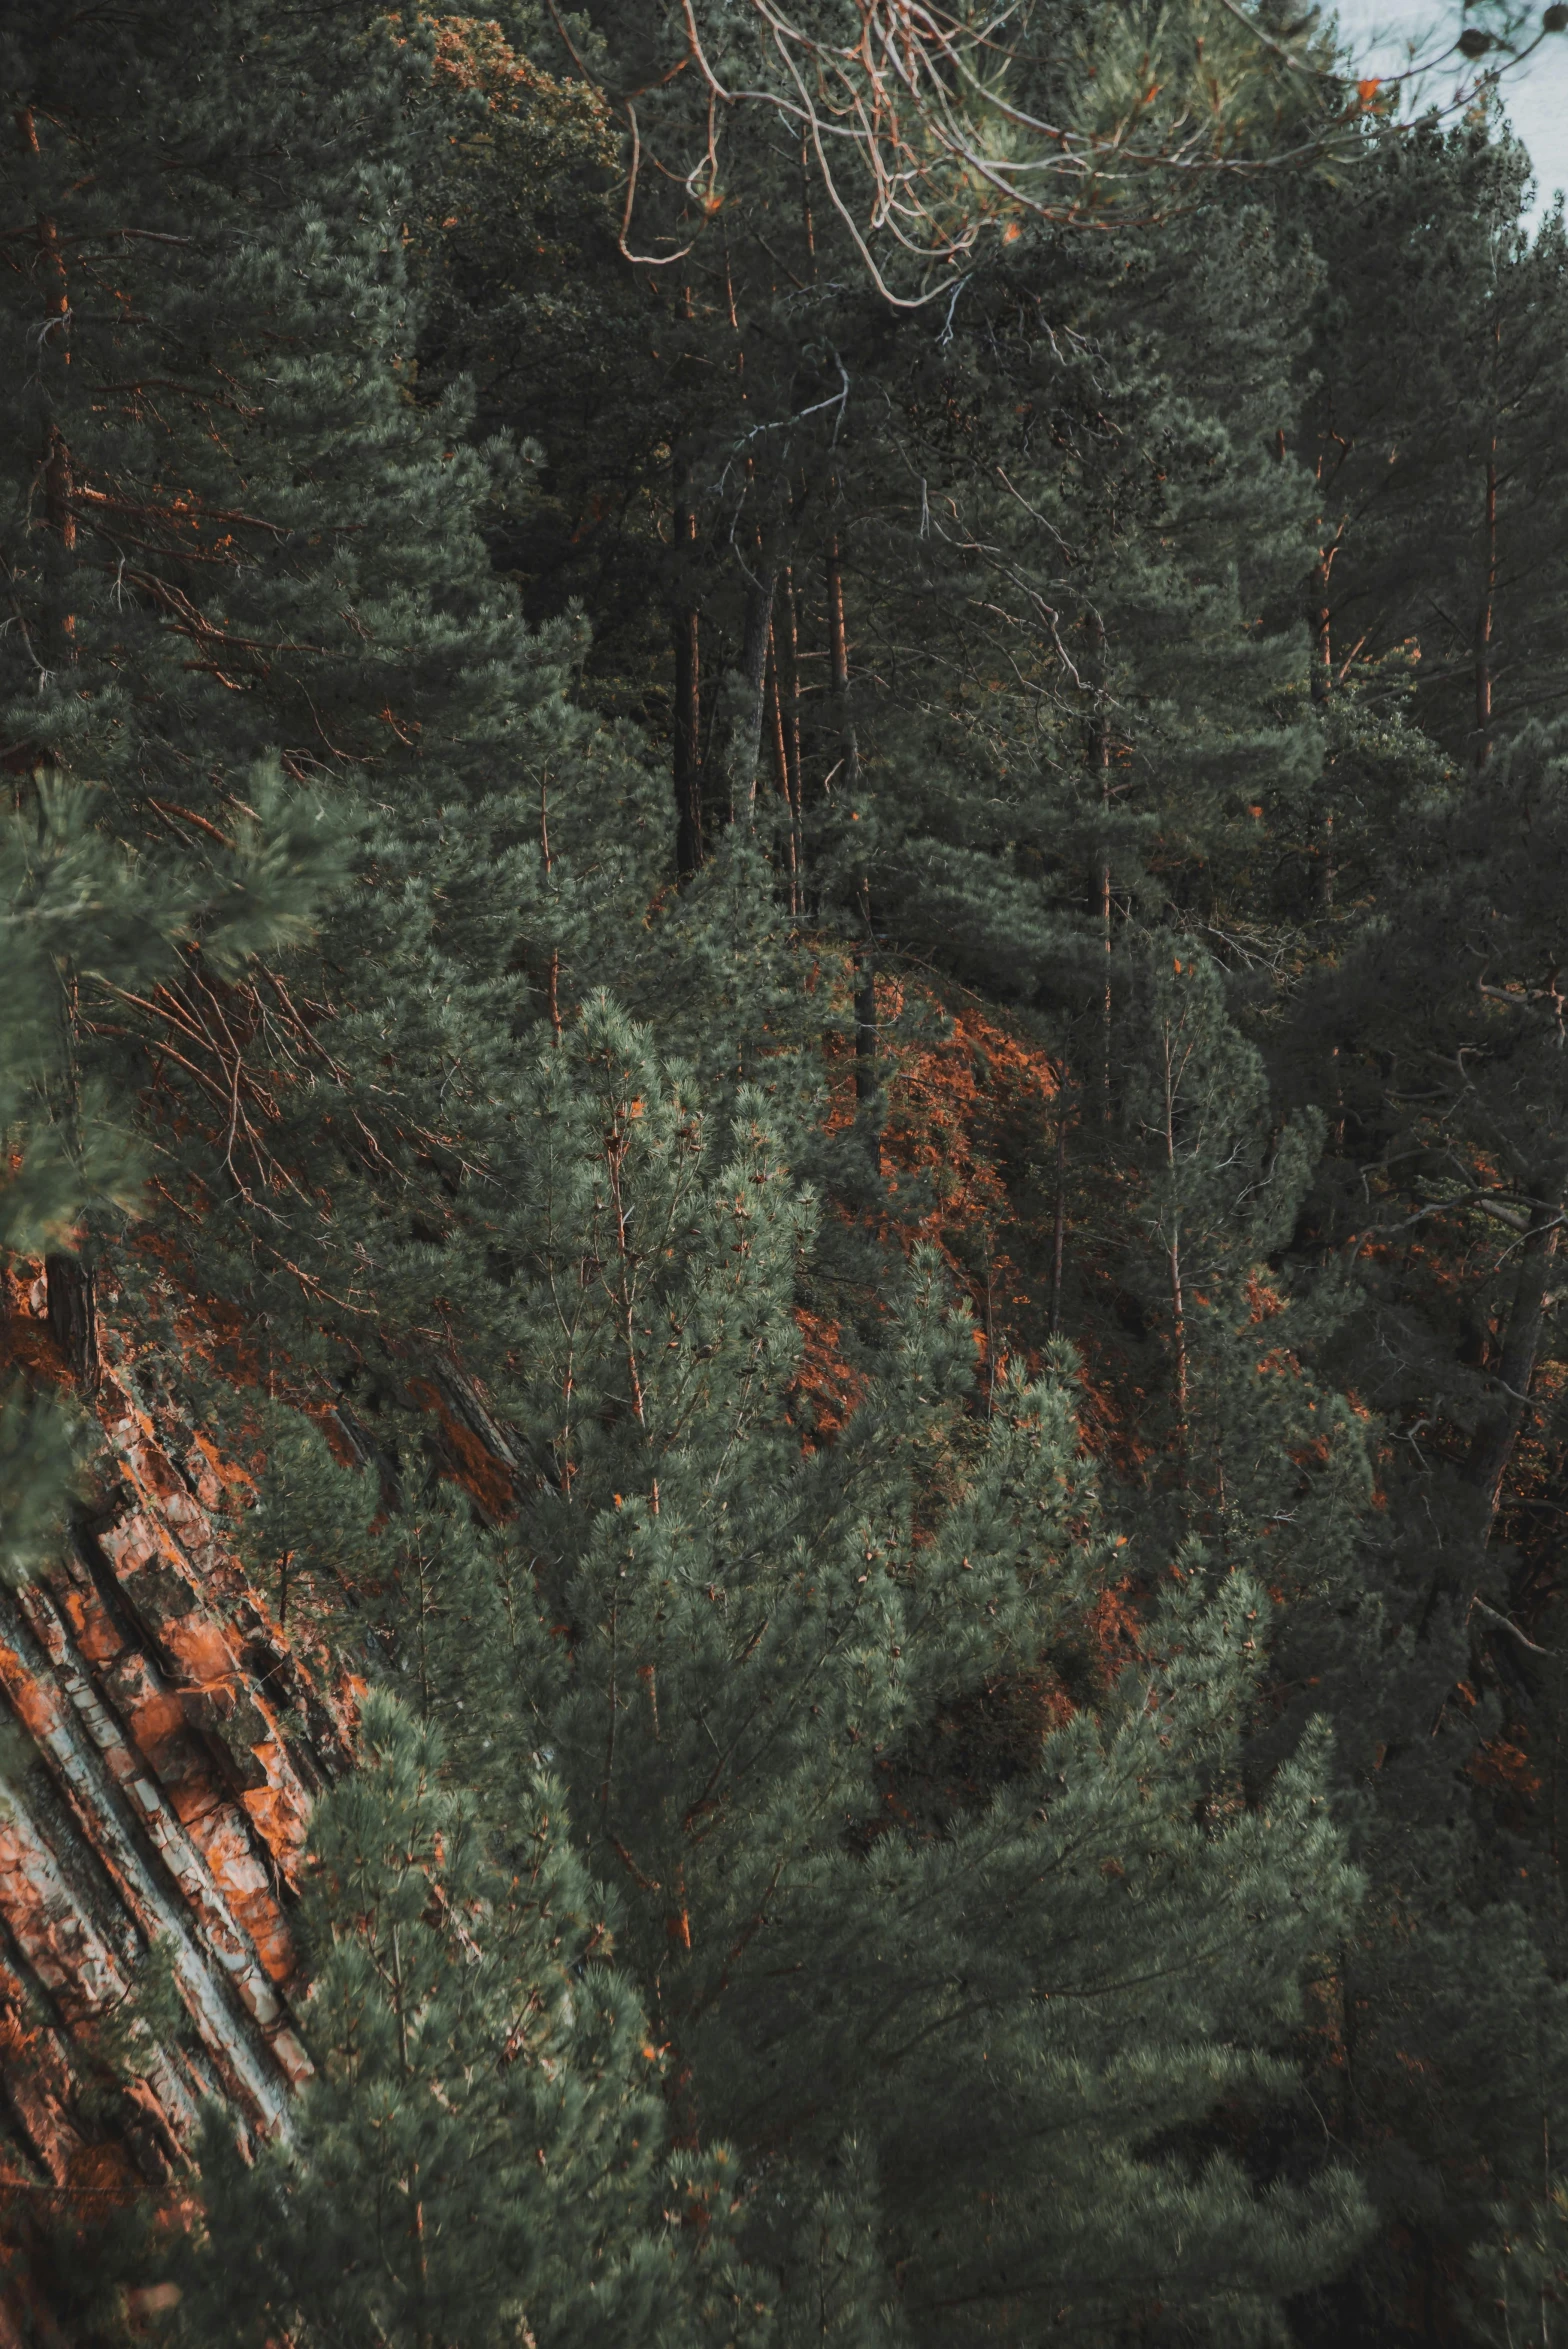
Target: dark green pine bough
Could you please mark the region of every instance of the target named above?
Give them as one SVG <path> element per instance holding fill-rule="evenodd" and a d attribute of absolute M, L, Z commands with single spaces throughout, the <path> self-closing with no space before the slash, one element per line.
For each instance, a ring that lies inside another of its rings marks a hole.
<path fill-rule="evenodd" d="M 1349 1927 L 1357 1890 L 1327 1812 L 1317 1737 L 1272 1776 L 1265 1805 L 1242 1798 L 1239 1741 L 1262 1661 L 1260 1592 L 1188 1545 L 1143 1648 L 1115 1687 L 1048 1733 L 1024 1731 L 990 1797 L 964 1783 L 941 1738 L 976 1692 L 1082 1654 L 1088 1609 L 1118 1560 L 1082 1455 L 1065 1352 L 1039 1382 L 1014 1374 L 977 1416 L 972 1325 L 921 1259 L 861 1371 L 866 1393 L 838 1440 L 805 1453 L 789 1396 L 799 1341 L 790 1305 L 814 1218 L 752 1096 L 714 1133 L 621 1015 L 596 1006 L 517 1074 L 516 1115 L 533 1153 L 497 1208 L 492 1240 L 512 1260 L 520 1364 L 506 1410 L 538 1467 L 516 1521 L 483 1537 L 433 1500 L 397 1532 L 401 1564 L 383 1603 L 428 1732 L 393 1704 L 371 1717 L 368 1768 L 318 1811 L 310 1918 L 323 1961 L 306 2019 L 325 2078 L 303 2096 L 298 2141 L 252 2170 L 219 2162 L 199 2300 L 224 2338 L 290 2321 L 309 2339 L 509 2340 L 522 2312 L 539 2338 L 627 2339 L 978 2340 L 1048 2324 L 1103 2338 L 1156 2305 L 1185 2331 L 1255 2332 L 1277 2298 L 1342 2260 L 1361 2222 L 1348 2179 L 1259 2186 L 1207 2131 L 1214 2111 L 1291 2097 L 1286 2041 L 1323 1952 Z M 511 1892 L 447 1901 L 416 1906 L 401 1816 L 427 1735 L 440 1735 L 469 1797 L 467 1829 Z M 564 2031 L 549 2089 L 511 2075 L 517 2013 L 585 2015 L 641 1996 L 618 2075 L 605 2080 Z M 402 1981 L 387 1951 L 400 1896 L 416 1968 L 458 1970 L 473 2036 L 429 2018 L 412 2058 L 398 2044 Z M 518 2127 L 520 2098 L 546 2170 L 525 2220 L 503 2158 L 477 2160 L 465 2126 Z M 545 1932 L 534 1911 L 545 1805 L 578 1870 Z M 465 1955 L 450 1943 L 463 1905 L 512 1955 L 484 2006 L 485 1936 Z M 426 2181 L 448 2247 L 421 2271 L 412 2223 Z M 511 2223 L 544 2229 L 543 2274 L 496 2250 Z M 660 2136 L 708 2158 L 650 2194 Z M 554 2193 L 583 2220 L 581 2237 L 556 2229 Z"/>
<path fill-rule="evenodd" d="M 51 1320 L 90 1379 L 99 1300 L 136 1317 L 145 1364 L 223 1433 L 235 1394 L 173 1341 L 174 1294 L 221 1295 L 268 1350 L 267 1477 L 240 1540 L 281 1612 L 308 1607 L 368 1676 L 360 1769 L 319 1804 L 300 1902 L 315 2072 L 286 2141 L 244 2148 L 211 2116 L 188 2238 L 104 2236 L 61 2285 L 76 2338 L 117 2341 L 128 2277 L 179 2280 L 171 2338 L 317 2349 L 591 2345 L 1530 2341 L 1546 2348 L 1561 2268 L 1562 1911 L 1548 1831 L 1487 1791 L 1490 1740 L 1553 1753 L 1561 1716 L 1555 1586 L 1537 1526 L 1559 1507 L 1551 1274 L 1567 1179 L 1554 953 L 1563 864 L 1557 407 L 1568 335 L 1558 226 L 1521 238 L 1519 155 L 1484 117 L 1298 171 L 1205 182 L 1197 209 L 1093 238 L 1033 217 L 924 309 L 886 303 L 776 112 L 727 117 L 722 204 L 653 176 L 637 228 L 678 263 L 623 257 L 614 98 L 676 57 L 655 11 L 466 23 L 141 0 L 86 18 L 25 1 L 0 28 L 7 109 L 4 743 L 6 1246 L 47 1258 Z M 889 1032 L 877 968 L 976 992 L 1054 1059 L 1067 1108 L 1005 1164 L 1024 1296 L 1000 1367 L 942 1259 L 876 1241 Z M 28 1572 L 68 1498 L 70 1427 L 16 1394 L 0 1423 L 7 1570 Z M 479 1379 L 512 1501 L 486 1515 L 439 1477 L 403 1388 Z M 819 1425 L 802 1371 L 801 1306 L 836 1329 L 846 1415 Z M 1067 103 L 1095 11 L 1030 52 L 1030 104 Z M 1092 1461 L 1068 1331 L 1133 1441 Z M 854 1122 L 824 1131 L 823 1022 L 854 1052 Z M 362 1474 L 332 1459 L 303 1405 L 329 1396 L 362 1438 Z M 1264 139 L 1310 144 L 1312 98 L 1293 83 Z M 678 79 L 658 120 L 677 149 L 703 111 Z M 1143 1628 L 1107 1648 L 1108 1596 L 1131 1589 Z"/>

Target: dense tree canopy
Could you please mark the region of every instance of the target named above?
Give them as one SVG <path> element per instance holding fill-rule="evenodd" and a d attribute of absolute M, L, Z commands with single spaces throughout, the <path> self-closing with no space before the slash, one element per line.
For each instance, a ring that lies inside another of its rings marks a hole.
<path fill-rule="evenodd" d="M 1568 242 L 1484 87 L 1456 118 L 1406 122 L 1316 22 L 1273 7 L 935 9 L 510 5 L 495 21 L 383 6 L 22 2 L 7 14 L 0 667 L 0 1078 L 8 1274 L 40 1289 L 62 1376 L 19 1376 L 0 1413 L 5 1574 L 20 1584 L 57 1542 L 111 1325 L 128 1394 L 178 1392 L 212 1444 L 251 1463 L 231 1531 L 257 1614 L 305 1644 L 356 1709 L 360 1763 L 320 1793 L 291 1904 L 311 1972 L 297 2018 L 310 2072 L 270 2141 L 216 2103 L 139 2221 L 65 2231 L 64 2337 L 344 2349 L 633 2344 L 1548 2344 L 1568 2275 L 1568 1914 L 1558 1841 L 1568 1397 L 1556 1275 L 1568 1190 L 1562 929 L 1568 904 Z"/>

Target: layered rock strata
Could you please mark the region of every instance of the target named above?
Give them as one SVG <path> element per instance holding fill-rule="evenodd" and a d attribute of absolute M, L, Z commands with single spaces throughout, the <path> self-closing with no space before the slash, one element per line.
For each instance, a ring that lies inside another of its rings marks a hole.
<path fill-rule="evenodd" d="M 87 2212 L 95 2200 L 177 2187 L 203 2102 L 221 2098 L 243 2131 L 286 2130 L 290 2094 L 310 2070 L 291 2006 L 297 1966 L 288 1913 L 312 1797 L 349 1761 L 348 1721 L 336 1693 L 321 1685 L 257 1596 L 226 1537 L 223 1468 L 211 1444 L 172 1409 L 139 1400 L 132 1370 L 100 1359 L 90 1403 L 97 1425 L 85 1504 L 46 1571 L 18 1592 L 0 1591 L 0 1699 L 10 1716 L 0 1820 L 0 2234 L 13 2249 L 28 2236 L 27 2214 Z M 21 1289 L 3 1326 L 5 1352 L 35 1381 L 61 1381 L 65 1371 L 37 1293 Z M 0 2349 L 34 2333 L 17 2273 L 9 2316 L 0 2308 Z M 161 1983 L 164 2002 L 152 2021 L 146 1984 Z"/>

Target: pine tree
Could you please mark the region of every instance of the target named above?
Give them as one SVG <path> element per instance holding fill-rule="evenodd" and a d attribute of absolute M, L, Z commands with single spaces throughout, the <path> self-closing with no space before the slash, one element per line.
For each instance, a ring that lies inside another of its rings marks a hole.
<path fill-rule="evenodd" d="M 588 1855 L 625 1904 L 617 1950 L 648 1996 L 679 2136 L 732 2141 L 748 2181 L 742 2241 L 776 2281 L 786 2338 L 818 2302 L 827 2258 L 844 2339 L 874 2340 L 884 2300 L 917 2340 L 982 2338 L 1060 2305 L 1090 2337 L 1108 2336 L 1152 2295 L 1202 2327 L 1249 2320 L 1343 2255 L 1356 2221 L 1332 2180 L 1303 2200 L 1281 2181 L 1264 2192 L 1211 2149 L 1164 2157 L 1148 2149 L 1235 2098 L 1290 2095 L 1283 2051 L 1302 1969 L 1341 1932 L 1349 1897 L 1308 1747 L 1272 1779 L 1265 1812 L 1231 1792 L 1258 1659 L 1253 1585 L 1188 1555 L 1142 1657 L 1119 1688 L 1074 1709 L 1061 1683 L 1117 1547 L 1095 1529 L 1092 1479 L 1078 1448 L 1065 1360 L 1041 1383 L 1014 1373 L 983 1413 L 973 1408 L 973 1331 L 921 1264 L 850 1371 L 860 1403 L 836 1439 L 803 1447 L 792 1279 L 812 1221 L 752 1100 L 711 1141 L 690 1100 L 616 1013 L 600 1007 L 539 1062 L 505 1232 L 516 1348 L 506 1415 L 529 1439 L 517 1519 L 478 1547 L 436 1549 L 428 1604 L 391 1592 L 384 1636 L 421 1677 L 494 1817 L 509 1817 L 528 1752 L 548 1747 Z M 961 1720 L 983 1721 L 1010 1690 L 977 1778 L 942 1750 Z"/>
<path fill-rule="evenodd" d="M 318 2068 L 291 2145 L 205 2148 L 207 2231 L 182 2315 L 193 2340 L 741 2339 L 770 2321 L 776 2340 L 1238 2339 L 1290 2318 L 1307 2340 L 1509 2325 L 1555 2289 L 1562 1901 L 1543 1787 L 1561 1730 L 1551 1524 L 1564 1496 L 1552 1274 L 1564 1195 L 1556 982 L 1562 775 L 1518 717 L 1558 691 L 1560 231 L 1518 236 L 1519 159 L 1486 126 L 1376 143 L 1331 193 L 1209 195 L 1188 221 L 987 242 L 939 303 L 888 306 L 776 115 L 726 114 L 723 183 L 643 180 L 638 219 L 680 266 L 625 263 L 607 89 L 676 60 L 662 15 L 610 7 L 561 28 L 211 4 L 179 23 L 139 0 L 105 31 L 27 7 L 0 34 L 15 113 L 7 555 L 7 1126 L 12 1257 L 46 1251 L 57 1331 L 86 1372 L 99 1274 L 148 1335 L 176 1292 L 220 1294 L 268 1357 L 258 1413 L 198 1362 L 166 1367 L 270 1453 L 244 1545 L 272 1598 L 373 1680 L 363 1772 L 322 1806 L 311 1885 Z M 1075 1282 L 1050 1294 L 1088 1359 L 1046 1349 L 1042 1295 L 978 1343 L 936 1260 L 899 1251 L 878 1142 L 898 1071 L 877 970 L 926 968 L 1020 1010 L 1057 1059 L 1058 1225 L 1082 1207 Z M 17 1567 L 46 1539 L 64 1450 L 19 1397 L 0 1426 L 0 1498 Z M 1126 58 L 1094 14 L 1044 26 L 1030 102 L 1094 39 L 1109 90 Z M 855 1122 L 824 1136 L 823 1025 L 853 1041 Z M 707 135 L 696 74 L 654 97 L 660 139 Z M 1078 1381 L 1091 1387 L 1106 1457 L 1087 1460 Z M 157 1259 L 119 1241 L 155 1200 Z"/>
<path fill-rule="evenodd" d="M 93 1301 L 101 1244 L 143 1206 L 146 1161 L 135 1131 L 137 1102 L 103 1074 L 83 1071 L 90 1054 L 83 1000 L 133 997 L 166 983 L 183 956 L 198 948 L 214 971 L 238 977 L 254 954 L 298 942 L 341 871 L 338 844 L 320 814 L 290 806 L 265 772 L 252 786 L 264 819 L 238 826 L 224 853 L 191 873 L 171 858 L 132 860 L 102 822 L 102 794 L 43 768 L 18 787 L 0 838 L 0 903 L 3 908 L 4 1077 L 0 1081 L 0 1128 L 9 1158 L 0 1231 L 7 1272 L 44 1262 L 49 1326 L 65 1367 L 89 1394 L 100 1376 Z M 7 1579 L 25 1580 L 56 1541 L 70 1492 L 75 1433 L 69 1408 L 17 1377 L 0 1405 L 0 1509 Z"/>
<path fill-rule="evenodd" d="M 440 1227 L 453 1163 L 440 1103 L 463 1089 L 476 1029 L 505 1043 L 519 1016 L 559 1017 L 586 985 L 578 958 L 607 936 L 634 938 L 649 896 L 649 781 L 630 743 L 566 700 L 580 639 L 569 622 L 536 637 L 490 567 L 480 519 L 503 514 L 520 473 L 515 449 L 473 446 L 458 391 L 424 405 L 413 396 L 418 315 L 400 226 L 432 137 L 431 41 L 397 41 L 370 9 L 277 29 L 217 0 L 196 27 L 153 8 L 125 17 L 107 44 L 45 9 L 12 20 L 6 66 L 23 125 L 16 181 L 27 225 L 8 247 L 15 332 L 40 358 L 17 397 L 8 511 L 19 623 L 4 639 L 9 759 L 101 786 L 95 821 L 133 855 L 231 889 L 242 858 L 253 898 L 273 861 L 298 864 L 313 828 L 360 843 L 357 875 L 312 952 L 236 977 L 195 931 L 158 984 L 86 993 L 77 1030 L 82 1085 L 144 1096 L 144 1144 L 171 1243 L 192 1284 L 245 1300 L 308 1351 L 322 1316 L 358 1330 L 377 1290 L 369 1231 Z M 284 779 L 261 807 L 257 764 L 270 756 Z"/>
<path fill-rule="evenodd" d="M 1556 1695 L 1540 1626 L 1554 1580 L 1534 1508 L 1550 1498 L 1555 1441 L 1555 1341 L 1547 1305 L 1561 1196 L 1562 1104 L 1555 1013 L 1538 974 L 1553 965 L 1563 864 L 1560 753 L 1529 729 L 1476 777 L 1410 810 L 1403 873 L 1385 885 L 1382 919 L 1301 1007 L 1320 1072 L 1332 1048 L 1345 1132 L 1335 1181 L 1354 1170 L 1355 1193 L 1319 1194 L 1319 1227 L 1354 1263 L 1358 1295 L 1317 1360 L 1378 1414 L 1380 1508 L 1365 1524 L 1362 1568 L 1371 1610 L 1363 1636 L 1319 1649 L 1318 1694 L 1339 1724 L 1344 1765 L 1362 1792 L 1355 1844 L 1372 1880 L 1365 1935 L 1348 1947 L 1344 1983 L 1347 2084 L 1337 2123 L 1386 2222 L 1378 2250 L 1323 2321 L 1386 2339 L 1414 2291 L 1438 2307 L 1464 2305 L 1467 2256 L 1494 2256 L 1500 2207 L 1525 2234 L 1538 2223 L 1555 2174 L 1541 2147 L 1554 2130 L 1564 2050 L 1558 1992 L 1562 1898 L 1548 1830 L 1531 1818 L 1528 1752 L 1555 1739 Z"/>
<path fill-rule="evenodd" d="M 1307 359 L 1310 386 L 1299 445 L 1319 484 L 1318 552 L 1309 592 L 1314 643 L 1314 691 L 1325 699 L 1361 658 L 1407 642 L 1420 648 L 1416 699 L 1425 724 L 1453 755 L 1478 770 L 1511 729 L 1556 707 L 1564 687 L 1556 652 L 1564 537 L 1556 456 L 1561 434 L 1564 232 L 1553 216 L 1532 233 L 1524 223 L 1530 160 L 1495 117 L 1483 113 L 1447 135 L 1426 124 L 1401 141 L 1381 140 L 1340 195 L 1305 194 L 1301 204 L 1325 266 Z"/>
<path fill-rule="evenodd" d="M 1126 1025 L 1131 1060 L 1124 1080 L 1128 1134 L 1122 1161 L 1138 1185 L 1119 1277 L 1168 1357 L 1163 1377 L 1147 1376 L 1140 1434 L 1155 1456 L 1154 1499 L 1163 1483 L 1171 1538 L 1192 1530 L 1213 1541 L 1226 1561 L 1266 1581 L 1291 1606 L 1284 1633 L 1294 1649 L 1302 1612 L 1346 1602 L 1369 1482 L 1362 1432 L 1343 1398 L 1305 1374 L 1303 1353 L 1320 1353 L 1346 1308 L 1342 1291 L 1286 1260 L 1323 1139 L 1323 1120 L 1310 1110 L 1277 1120 L 1261 1056 L 1229 1015 L 1217 966 L 1177 932 L 1151 938 Z"/>
<path fill-rule="evenodd" d="M 304 1923 L 317 1960 L 303 2023 L 317 2074 L 302 2094 L 290 2137 L 242 2158 L 224 2119 L 211 2119 L 203 2152 L 204 2238 L 191 2259 L 182 2335 L 191 2342 L 356 2344 L 369 2340 L 416 2349 L 484 2349 L 484 2344 L 693 2341 L 715 2320 L 727 2341 L 744 2336 L 746 2321 L 722 2250 L 724 2157 L 664 2165 L 656 2057 L 632 1991 L 607 1965 L 612 1936 L 560 1820 L 560 1792 L 540 1776 L 509 1825 L 506 1851 L 492 1854 L 470 1801 L 443 1783 L 440 1733 L 379 1694 L 364 1706 L 361 1768 L 324 1797 L 314 1819 Z M 704 2220 L 704 2251 L 690 2254 L 699 2231 L 660 2219 L 670 2200 L 676 2216 Z"/>

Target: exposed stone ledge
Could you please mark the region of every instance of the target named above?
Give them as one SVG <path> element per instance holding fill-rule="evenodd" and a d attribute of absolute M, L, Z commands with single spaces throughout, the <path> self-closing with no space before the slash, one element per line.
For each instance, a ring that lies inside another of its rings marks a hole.
<path fill-rule="evenodd" d="M 129 1373 L 103 1361 L 92 1401 L 101 1435 L 88 1475 L 97 1498 L 38 1581 L 0 1597 L 0 1698 L 23 1734 L 0 1811 L 0 2204 L 168 2187 L 182 2173 L 203 2101 L 219 2096 L 245 2131 L 286 2130 L 290 2093 L 310 2072 L 291 2006 L 297 1968 L 289 1917 L 312 1798 L 350 1760 L 349 1724 L 336 1692 L 322 1684 L 266 1609 L 226 1536 L 222 1463 L 205 1435 L 136 1399 Z M 129 2065 L 122 2048 L 136 1974 L 158 1947 L 188 2024 L 164 2046 L 143 2030 Z M 23 1288 L 7 1330 L 8 1351 L 37 1377 L 65 1375 L 35 1301 Z M 0 2349 L 16 2324 L 0 2307 Z M 121 2059 L 105 2060 L 118 2030 Z"/>

